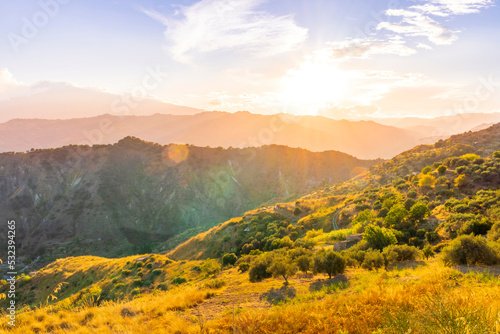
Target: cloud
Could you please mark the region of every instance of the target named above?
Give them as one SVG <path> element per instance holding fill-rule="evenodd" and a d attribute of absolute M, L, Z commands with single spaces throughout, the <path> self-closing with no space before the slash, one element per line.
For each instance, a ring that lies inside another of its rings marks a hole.
<path fill-rule="evenodd" d="M 177 61 L 187 63 L 198 54 L 207 53 L 222 50 L 239 51 L 259 57 L 264 57 L 287 52 L 296 48 L 307 38 L 308 30 L 296 24 L 293 17 L 289 15 L 281 16 L 275 16 L 257 9 L 265 0 L 203 0 L 188 7 L 182 7 L 178 14 L 171 19 L 159 13 L 145 10 L 143 12 L 166 26 L 165 36 L 170 45 L 169 49 Z"/>
<path fill-rule="evenodd" d="M 422 43 L 419 43 L 415 46 L 418 48 L 426 50 L 432 50 L 434 49 L 430 46 L 426 44 Z"/>
<path fill-rule="evenodd" d="M 371 55 L 385 55 L 392 54 L 402 56 L 408 56 L 416 53 L 415 50 L 405 45 L 405 40 L 397 36 L 384 41 L 371 38 L 355 39 L 351 39 L 340 42 L 330 43 L 331 47 L 326 50 L 332 54 L 334 58 L 367 58 Z"/>
<path fill-rule="evenodd" d="M 414 37 L 421 36 L 427 37 L 429 41 L 437 45 L 449 45 L 458 39 L 455 33 L 442 25 L 438 22 L 429 17 L 416 12 L 405 10 L 389 10 L 385 13 L 390 16 L 397 16 L 402 17 L 402 21 L 398 23 L 386 22 L 381 22 L 377 27 L 378 31 L 383 29 L 406 36 Z"/>
<path fill-rule="evenodd" d="M 454 15 L 462 15 L 466 14 L 479 13 L 481 9 L 489 7 L 494 4 L 494 0 L 431 0 L 431 2 L 440 6 L 447 12 Z"/>
<path fill-rule="evenodd" d="M 7 68 L 0 68 L 0 100 L 6 100 L 16 96 L 22 95 L 25 88 L 21 82 L 17 81 Z"/>

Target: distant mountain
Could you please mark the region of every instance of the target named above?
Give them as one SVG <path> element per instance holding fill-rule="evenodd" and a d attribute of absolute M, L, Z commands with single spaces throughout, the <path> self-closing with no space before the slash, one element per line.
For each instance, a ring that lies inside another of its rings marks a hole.
<path fill-rule="evenodd" d="M 16 220 L 16 244 L 18 253 L 27 256 L 108 255 L 121 255 L 142 250 L 148 251 L 153 243 L 169 239 L 194 228 L 207 229 L 225 220 L 266 203 L 300 196 L 327 183 L 331 184 L 349 179 L 378 162 L 359 160 L 346 154 L 332 151 L 318 153 L 276 145 L 257 148 L 237 149 L 207 148 L 178 145 L 163 146 L 128 137 L 114 145 L 74 146 L 14 154 L 0 154 L 0 211 L 4 217 Z M 5 239 L 0 241 L 0 248 L 6 250 Z M 0 224 L 0 230 L 6 233 L 6 224 Z"/>
<path fill-rule="evenodd" d="M 39 149 L 58 147 L 73 144 L 87 145 L 116 143 L 120 139 L 126 136 L 135 136 L 145 140 L 162 144 L 176 143 L 215 147 L 255 147 L 274 144 L 307 149 L 313 151 L 335 150 L 348 153 L 362 159 L 389 158 L 420 143 L 421 136 L 414 132 L 380 124 L 370 121 L 341 121 L 319 116 L 262 115 L 245 112 L 232 113 L 217 112 L 205 112 L 192 115 L 173 115 L 157 114 L 149 116 L 115 116 L 107 114 L 96 117 L 64 120 L 14 119 L 0 125 L 0 151 L 26 151 L 32 148 Z"/>
<path fill-rule="evenodd" d="M 4 122 L 14 118 L 20 118 L 65 119 L 96 116 L 109 113 L 124 115 L 151 115 L 156 113 L 171 114 L 194 114 L 203 111 L 198 109 L 166 103 L 150 98 L 139 99 L 108 93 L 103 91 L 76 87 L 66 83 L 56 83 L 47 82 L 33 85 L 29 97 L 23 96 L 0 102 L 0 122 Z"/>
<path fill-rule="evenodd" d="M 427 138 L 426 142 L 431 143 L 435 141 L 452 135 L 469 131 L 476 131 L 484 129 L 496 123 L 500 122 L 500 113 L 466 113 L 449 116 L 444 116 L 433 118 L 421 118 L 417 117 L 397 118 L 378 118 L 373 120 L 378 123 L 416 131 L 423 137 Z"/>

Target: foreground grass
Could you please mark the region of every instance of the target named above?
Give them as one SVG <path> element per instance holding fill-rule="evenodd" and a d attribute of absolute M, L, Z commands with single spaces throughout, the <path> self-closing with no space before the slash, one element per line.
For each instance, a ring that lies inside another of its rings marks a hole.
<path fill-rule="evenodd" d="M 405 263 L 406 268 L 394 268 L 388 271 L 371 272 L 360 269 L 350 270 L 343 276 L 330 281 L 321 276 L 311 277 L 295 277 L 287 288 L 281 280 L 270 279 L 260 283 L 248 283 L 247 274 L 240 274 L 234 269 L 224 271 L 217 276 L 226 284 L 211 286 L 214 279 L 209 278 L 196 284 L 179 286 L 167 291 L 148 293 L 127 301 L 106 302 L 97 307 L 93 303 L 70 309 L 58 308 L 57 303 L 22 312 L 17 315 L 15 328 L 10 327 L 3 315 L 0 324 L 0 331 L 11 333 L 233 333 L 233 325 L 236 333 L 458 333 L 500 333 L 500 281 L 497 268 L 478 267 L 453 269 L 444 267 L 435 260 L 428 262 Z M 261 296 L 261 304 L 234 302 L 250 296 Z M 205 305 L 222 310 L 208 318 Z M 271 290 L 281 298 L 269 298 Z"/>

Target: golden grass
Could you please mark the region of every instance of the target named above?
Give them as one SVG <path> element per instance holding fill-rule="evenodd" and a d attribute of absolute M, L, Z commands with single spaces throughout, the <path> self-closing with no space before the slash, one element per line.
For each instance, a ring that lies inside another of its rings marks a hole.
<path fill-rule="evenodd" d="M 349 269 L 341 280 L 328 281 L 324 276 L 307 277 L 297 276 L 290 280 L 290 286 L 285 288 L 281 279 L 269 279 L 259 283 L 249 283 L 247 274 L 239 274 L 235 268 L 227 270 L 217 276 L 227 283 L 218 290 L 209 289 L 206 284 L 211 278 L 181 285 L 165 292 L 156 291 L 138 295 L 135 299 L 116 302 L 105 302 L 99 306 L 85 305 L 71 309 L 58 308 L 57 303 L 17 314 L 17 327 L 10 328 L 4 315 L 0 321 L 0 332 L 11 333 L 208 333 L 233 333 L 233 307 L 235 307 L 234 325 L 238 333 L 333 333 L 337 334 L 354 333 L 458 333 L 470 334 L 481 333 L 500 334 L 500 320 L 498 316 L 500 309 L 500 268 L 475 267 L 469 272 L 444 267 L 435 259 L 428 262 L 407 262 L 406 266 L 388 271 L 371 272 L 361 269 Z M 169 270 L 187 273 L 188 269 L 198 262 L 188 263 L 175 262 L 169 266 Z M 285 295 L 282 301 L 272 306 L 271 292 Z M 495 273 L 480 273 L 484 269 L 498 271 Z M 292 296 L 285 293 L 289 290 L 293 290 Z"/>

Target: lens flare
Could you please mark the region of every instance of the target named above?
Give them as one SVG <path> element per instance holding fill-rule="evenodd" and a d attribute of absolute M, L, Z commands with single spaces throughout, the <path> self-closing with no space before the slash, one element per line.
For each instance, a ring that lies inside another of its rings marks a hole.
<path fill-rule="evenodd" d="M 189 150 L 187 146 L 186 145 L 178 144 L 173 144 L 165 148 L 162 154 L 163 160 L 166 164 L 174 166 L 177 165 L 181 163 L 187 159 L 189 155 Z"/>

